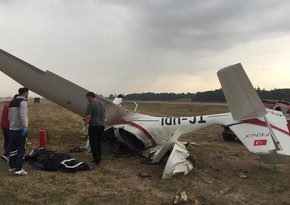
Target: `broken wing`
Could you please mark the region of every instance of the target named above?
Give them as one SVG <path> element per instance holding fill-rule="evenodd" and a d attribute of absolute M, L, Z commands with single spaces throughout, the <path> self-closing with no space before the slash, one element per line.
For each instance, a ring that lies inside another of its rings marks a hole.
<path fill-rule="evenodd" d="M 19 83 L 28 88 L 32 91 L 79 115 L 82 116 L 84 115 L 87 104 L 85 97 L 85 94 L 89 91 L 55 74 L 49 71 L 45 72 L 33 66 L 10 54 L 0 49 L 0 71 L 1 71 Z M 127 112 L 125 109 L 112 103 L 112 102 L 100 96 L 96 96 L 98 100 L 104 103 L 106 112 L 107 125 L 111 125 L 117 122 L 122 119 Z"/>

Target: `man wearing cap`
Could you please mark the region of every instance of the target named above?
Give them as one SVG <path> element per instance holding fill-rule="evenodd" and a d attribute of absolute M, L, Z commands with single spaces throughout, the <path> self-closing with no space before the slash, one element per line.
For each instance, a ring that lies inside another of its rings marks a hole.
<path fill-rule="evenodd" d="M 9 171 L 13 171 L 17 175 L 27 175 L 27 172 L 23 170 L 23 165 L 25 150 L 25 145 L 26 139 L 28 132 L 28 105 L 27 101 L 29 89 L 25 88 L 21 88 L 17 91 L 19 92 L 19 96 L 15 99 L 11 101 L 8 112 L 10 125 L 9 131 L 10 141 L 11 139 L 10 146 L 9 165 L 10 167 Z"/>
<path fill-rule="evenodd" d="M 105 109 L 103 103 L 97 100 L 96 98 L 96 94 L 92 92 L 86 93 L 86 97 L 89 103 L 85 114 L 85 124 L 86 128 L 88 125 L 88 131 L 90 144 L 93 157 L 93 162 L 97 165 L 99 165 L 101 161 L 101 139 L 102 139 L 105 127 L 104 121 L 105 117 Z"/>

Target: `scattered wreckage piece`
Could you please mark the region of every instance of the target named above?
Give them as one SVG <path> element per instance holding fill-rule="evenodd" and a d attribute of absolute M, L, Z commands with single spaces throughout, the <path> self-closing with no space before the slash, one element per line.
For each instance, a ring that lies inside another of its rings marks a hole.
<path fill-rule="evenodd" d="M 173 204 L 184 204 L 184 202 L 188 202 L 188 197 L 185 191 L 180 192 L 182 193 L 176 193 L 176 195 L 175 195 L 173 200 Z"/>
<path fill-rule="evenodd" d="M 184 173 L 184 175 L 188 174 L 193 168 L 193 165 L 187 159 L 189 156 L 190 155 L 185 146 L 177 141 L 176 143 L 175 141 L 174 147 L 172 151 L 165 167 L 162 179 L 172 178 L 175 174 L 180 173 Z"/>
<path fill-rule="evenodd" d="M 227 187 L 225 188 L 220 191 L 220 195 L 230 194 L 229 193 L 233 190 L 229 187 Z"/>
<path fill-rule="evenodd" d="M 147 179 L 152 177 L 153 176 L 146 172 L 140 172 L 139 175 L 140 178 L 142 178 L 146 179 L 147 177 Z"/>

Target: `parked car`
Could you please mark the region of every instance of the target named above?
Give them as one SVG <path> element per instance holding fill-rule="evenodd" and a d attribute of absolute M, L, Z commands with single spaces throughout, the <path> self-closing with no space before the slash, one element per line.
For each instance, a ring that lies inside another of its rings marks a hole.
<path fill-rule="evenodd" d="M 280 111 L 281 111 L 286 118 L 286 119 L 288 123 L 288 128 L 290 131 L 290 102 L 283 100 L 262 100 L 263 103 L 266 108 L 275 110 Z M 224 131 L 222 134 L 224 140 L 227 141 L 234 141 L 239 139 L 236 136 L 228 126 L 222 126 L 224 127 Z"/>

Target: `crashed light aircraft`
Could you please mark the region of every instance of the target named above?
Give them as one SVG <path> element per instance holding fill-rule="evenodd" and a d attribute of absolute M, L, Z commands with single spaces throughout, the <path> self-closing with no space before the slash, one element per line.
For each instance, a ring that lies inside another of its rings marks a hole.
<path fill-rule="evenodd" d="M 166 164 L 162 178 L 170 178 L 177 173 L 182 173 L 186 174 L 193 169 L 193 165 L 187 160 L 189 153 L 184 144 L 178 140 L 182 134 L 188 133 L 217 124 L 227 126 L 231 129 L 250 152 L 261 155 L 264 161 L 270 163 L 281 163 L 285 161 L 286 156 L 290 156 L 290 136 L 286 119 L 281 112 L 272 110 L 265 109 L 262 103 L 245 72 L 241 64 L 236 64 L 219 70 L 217 74 L 231 112 L 214 115 L 195 116 L 175 117 L 156 117 L 129 111 L 120 106 L 122 99 L 118 98 L 112 102 L 98 95 L 96 99 L 105 104 L 106 114 L 106 124 L 105 135 L 106 141 L 113 144 L 117 142 L 138 153 L 141 153 L 148 158 L 148 162 L 154 164 L 160 162 L 171 149 L 171 153 Z M 43 71 L 0 49 L 0 71 L 1 71 L 16 81 L 36 93 L 65 108 L 83 117 L 87 106 L 87 102 L 84 96 L 89 91 L 49 71 Z"/>

